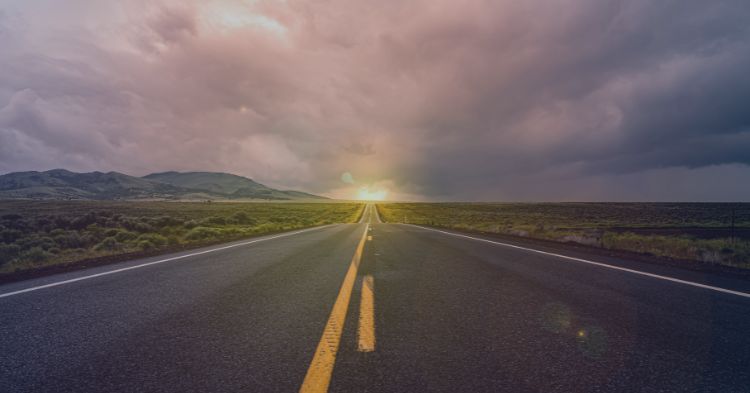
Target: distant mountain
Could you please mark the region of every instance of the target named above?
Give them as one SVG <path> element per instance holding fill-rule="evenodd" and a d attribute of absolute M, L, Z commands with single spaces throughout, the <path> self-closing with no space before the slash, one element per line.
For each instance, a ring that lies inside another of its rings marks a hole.
<path fill-rule="evenodd" d="M 0 199 L 67 199 L 100 200 L 163 199 L 171 200 L 208 199 L 230 200 L 235 199 L 269 199 L 278 200 L 323 199 L 321 197 L 295 191 L 281 191 L 273 189 L 243 177 L 222 173 L 205 173 L 201 172 L 187 173 L 170 172 L 149 175 L 143 178 L 135 177 L 116 172 L 101 172 L 79 173 L 59 169 L 42 172 L 31 171 L 10 173 L 0 176 Z"/>
<path fill-rule="evenodd" d="M 171 172 L 153 173 L 143 178 L 189 189 L 206 191 L 227 196 L 234 199 L 328 199 L 319 196 L 297 191 L 284 191 L 273 189 L 248 178 L 231 174 L 211 172 Z"/>
<path fill-rule="evenodd" d="M 107 172 L 76 173 L 62 169 L 57 169 L 44 172 L 33 171 L 12 173 L 0 176 L 0 198 L 69 199 L 140 199 L 147 198 L 174 199 L 174 196 L 183 194 L 184 190 L 169 184 L 154 182 L 116 172 Z"/>
<path fill-rule="evenodd" d="M 256 192 L 273 191 L 272 189 L 245 177 L 224 173 L 202 172 L 172 172 L 153 173 L 143 177 L 145 179 L 166 183 L 181 187 L 209 191 L 228 195 L 239 191 L 246 190 L 249 192 Z"/>

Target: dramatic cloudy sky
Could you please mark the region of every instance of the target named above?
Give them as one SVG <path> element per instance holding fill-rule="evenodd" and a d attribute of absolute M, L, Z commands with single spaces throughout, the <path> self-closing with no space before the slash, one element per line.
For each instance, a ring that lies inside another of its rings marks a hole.
<path fill-rule="evenodd" d="M 750 6 L 746 0 L 527 0 L 308 1 L 2 0 L 0 4 L 0 173 L 61 167 L 77 171 L 114 170 L 136 175 L 165 170 L 207 170 L 237 173 L 274 186 L 299 189 L 339 197 L 354 197 L 360 189 L 392 199 L 469 200 L 750 200 Z"/>

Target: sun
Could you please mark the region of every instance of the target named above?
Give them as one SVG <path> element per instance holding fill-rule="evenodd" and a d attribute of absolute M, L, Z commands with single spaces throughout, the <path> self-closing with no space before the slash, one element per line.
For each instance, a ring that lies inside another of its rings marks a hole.
<path fill-rule="evenodd" d="M 380 189 L 374 190 L 367 186 L 363 186 L 358 189 L 356 198 L 357 200 L 372 201 L 382 201 L 386 199 L 388 194 L 388 190 Z"/>

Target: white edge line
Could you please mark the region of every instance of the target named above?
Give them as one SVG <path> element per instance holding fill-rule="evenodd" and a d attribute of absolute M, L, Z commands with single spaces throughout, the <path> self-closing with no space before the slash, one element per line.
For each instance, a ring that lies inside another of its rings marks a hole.
<path fill-rule="evenodd" d="M 11 296 L 43 289 L 67 284 L 75 282 L 126 271 L 162 263 L 223 250 L 265 241 L 294 235 L 310 231 L 317 230 L 329 227 L 335 224 L 331 224 L 322 226 L 311 228 L 293 232 L 284 233 L 276 235 L 229 245 L 202 251 L 168 258 L 118 269 L 61 281 L 0 294 L 0 298 L 9 297 Z"/>
<path fill-rule="evenodd" d="M 556 257 L 574 261 L 626 272 L 691 286 L 715 291 L 734 295 L 747 298 L 750 298 L 750 293 L 741 292 L 679 279 L 661 275 L 630 269 L 574 257 L 528 248 L 511 244 L 484 239 L 461 234 L 444 231 L 412 224 L 400 224 L 411 226 L 452 236 L 470 239 L 508 247 Z"/>

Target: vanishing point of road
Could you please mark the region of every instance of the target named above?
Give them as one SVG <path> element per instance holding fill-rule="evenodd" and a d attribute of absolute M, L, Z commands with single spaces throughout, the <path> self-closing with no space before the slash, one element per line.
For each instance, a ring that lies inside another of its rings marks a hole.
<path fill-rule="evenodd" d="M 598 392 L 750 392 L 750 283 L 744 280 L 569 251 L 511 244 L 485 237 L 402 224 L 381 223 L 374 206 L 367 205 L 361 223 L 333 225 L 285 233 L 186 252 L 44 277 L 0 286 L 0 392 Z"/>

